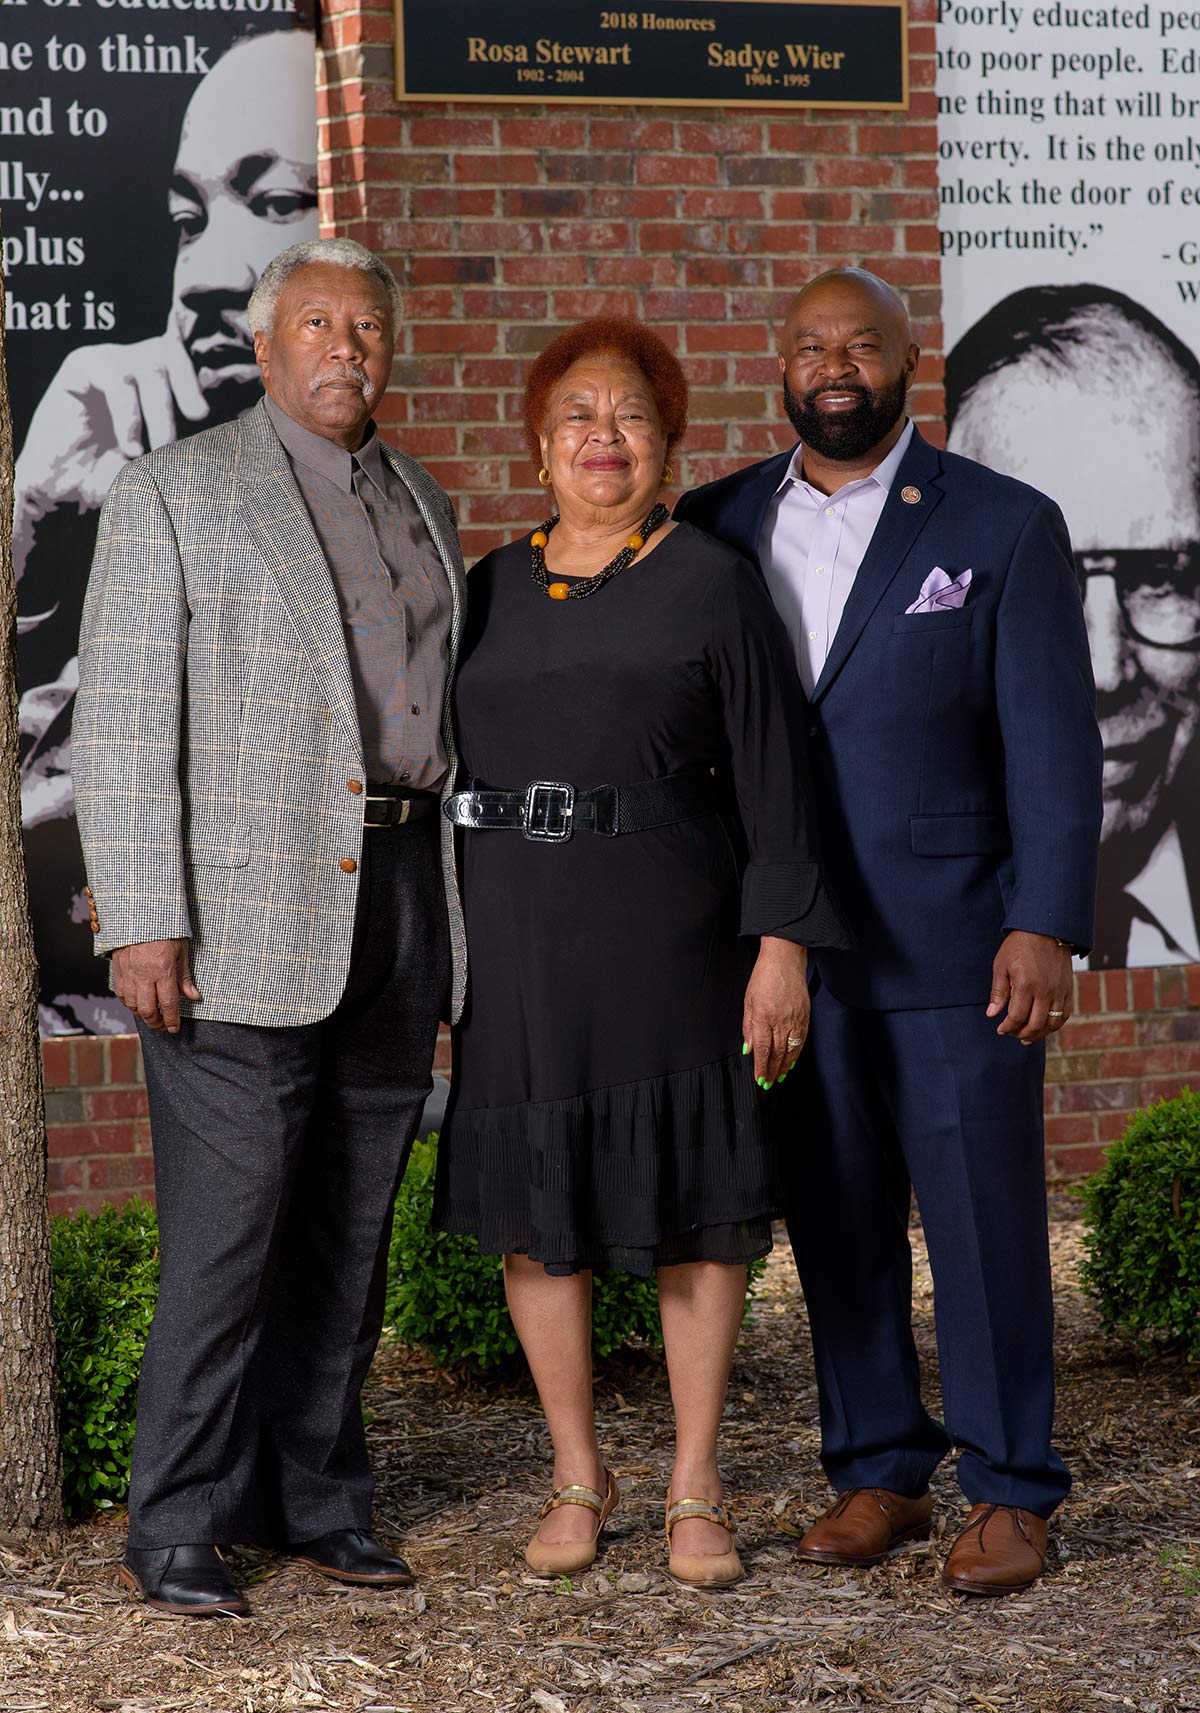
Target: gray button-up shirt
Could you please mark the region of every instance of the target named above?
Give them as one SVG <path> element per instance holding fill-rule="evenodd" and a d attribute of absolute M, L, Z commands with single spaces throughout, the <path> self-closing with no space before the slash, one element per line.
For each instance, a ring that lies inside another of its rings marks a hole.
<path fill-rule="evenodd" d="M 451 616 L 451 599 L 444 568 L 406 483 L 384 462 L 373 423 L 361 448 L 353 454 L 296 423 L 268 396 L 265 408 L 281 441 L 330 569 L 342 613 L 368 781 L 437 791 L 448 769 L 440 726 Z"/>

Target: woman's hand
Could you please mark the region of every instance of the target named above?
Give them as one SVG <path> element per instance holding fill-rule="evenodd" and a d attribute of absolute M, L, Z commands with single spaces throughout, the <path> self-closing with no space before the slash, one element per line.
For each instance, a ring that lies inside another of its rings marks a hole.
<path fill-rule="evenodd" d="M 755 1080 L 768 1087 L 790 1071 L 801 1050 L 809 1029 L 810 1003 L 807 980 L 807 948 L 784 939 L 766 936 L 760 940 L 760 951 L 746 991 L 743 1016 L 743 1052 L 753 1051 Z"/>

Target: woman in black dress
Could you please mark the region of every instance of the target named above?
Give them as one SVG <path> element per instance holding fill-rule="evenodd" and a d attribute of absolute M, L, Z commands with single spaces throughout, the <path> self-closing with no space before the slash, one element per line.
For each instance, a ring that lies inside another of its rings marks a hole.
<path fill-rule="evenodd" d="M 803 742 L 807 711 L 783 630 L 757 572 L 731 550 L 686 524 L 673 525 L 658 498 L 686 423 L 687 387 L 679 363 L 657 336 L 635 322 L 604 318 L 565 331 L 535 361 L 526 390 L 526 431 L 556 512 L 539 531 L 488 555 L 470 574 L 470 611 L 455 691 L 459 739 L 469 785 L 447 809 L 463 827 L 462 868 L 471 975 L 466 1012 L 454 1042 L 454 1086 L 442 1140 L 436 1217 L 443 1229 L 474 1234 L 485 1251 L 504 1254 L 508 1304 L 542 1400 L 555 1451 L 554 1488 L 526 1557 L 535 1571 L 568 1575 L 589 1565 L 618 1489 L 600 1459 L 593 1417 L 590 1319 L 592 1270 L 656 1271 L 677 1435 L 667 1519 L 671 1572 L 690 1582 L 721 1584 L 741 1575 L 717 1465 L 717 1433 L 744 1302 L 746 1261 L 768 1252 L 776 1192 L 766 1120 L 770 1086 L 792 1067 L 807 1030 L 806 946 L 847 943 L 816 863 Z"/>

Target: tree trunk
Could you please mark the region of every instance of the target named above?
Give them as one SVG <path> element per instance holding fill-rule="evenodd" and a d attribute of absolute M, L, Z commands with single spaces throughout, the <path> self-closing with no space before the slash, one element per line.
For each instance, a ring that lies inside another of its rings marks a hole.
<path fill-rule="evenodd" d="M 36 1530 L 57 1530 L 62 1520 L 62 1482 L 58 1424 L 46 1177 L 46 1149 L 37 1008 L 38 976 L 29 911 L 21 825 L 16 637 L 16 596 L 12 563 L 13 439 L 4 352 L 4 279 L 0 273 L 0 1532 L 21 1540 Z"/>

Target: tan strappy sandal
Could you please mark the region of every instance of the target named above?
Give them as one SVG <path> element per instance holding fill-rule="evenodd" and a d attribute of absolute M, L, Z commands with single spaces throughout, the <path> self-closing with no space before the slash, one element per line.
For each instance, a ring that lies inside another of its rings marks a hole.
<path fill-rule="evenodd" d="M 605 1470 L 606 1489 L 603 1496 L 595 1490 L 582 1485 L 570 1485 L 554 1490 L 542 1506 L 538 1525 L 554 1510 L 566 1505 L 577 1505 L 593 1511 L 597 1517 L 596 1531 L 589 1541 L 543 1542 L 536 1534 L 525 1550 L 526 1561 L 532 1571 L 541 1575 L 571 1575 L 588 1568 L 594 1561 L 601 1532 L 606 1521 L 619 1502 L 619 1489 L 611 1471 Z"/>
<path fill-rule="evenodd" d="M 737 1529 L 736 1519 L 724 1504 L 701 1499 L 683 1499 L 672 1503 L 669 1498 L 666 1503 L 665 1530 L 669 1551 L 669 1572 L 679 1581 L 698 1586 L 727 1586 L 739 1580 L 744 1573 L 742 1563 L 732 1541 Z M 672 1530 L 683 1518 L 702 1518 L 724 1528 L 731 1537 L 730 1550 L 724 1554 L 678 1554 L 671 1547 Z"/>

